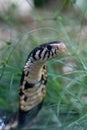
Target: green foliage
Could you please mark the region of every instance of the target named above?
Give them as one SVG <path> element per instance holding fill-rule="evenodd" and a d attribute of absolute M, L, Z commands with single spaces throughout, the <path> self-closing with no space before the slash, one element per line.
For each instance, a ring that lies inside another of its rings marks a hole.
<path fill-rule="evenodd" d="M 87 47 L 86 43 L 87 41 L 87 37 L 86 35 L 82 36 L 82 31 L 84 31 L 84 24 L 83 26 L 81 22 L 82 18 L 78 20 L 75 16 L 74 18 L 67 14 L 67 16 L 61 14 L 60 10 L 56 10 L 53 14 L 53 11 L 51 17 L 44 15 L 37 15 L 36 19 L 35 19 L 39 26 L 39 28 L 37 29 L 30 30 L 25 27 L 25 28 L 21 34 L 20 33 L 19 25 L 14 25 L 13 18 L 11 17 L 7 18 L 7 20 L 9 24 L 9 28 L 13 28 L 11 29 L 17 28 L 18 34 L 16 38 L 17 39 L 11 40 L 4 39 L 4 44 L 0 49 L 0 110 L 12 113 L 16 112 L 18 109 L 18 93 L 22 69 L 26 60 L 27 56 L 32 49 L 39 44 L 52 41 L 59 40 L 60 40 L 66 43 L 67 49 L 66 54 L 47 63 L 48 67 L 48 75 L 47 94 L 45 98 L 45 99 L 42 111 L 39 114 L 37 118 L 37 125 L 31 126 L 33 127 L 31 128 L 56 130 L 61 129 L 68 130 L 76 128 L 76 129 L 85 128 L 85 126 L 87 122 L 87 115 L 86 111 L 87 107 L 87 59 L 86 57 L 87 53 L 86 51 Z M 64 67 L 67 67 L 72 71 L 68 72 L 66 68 L 66 73 L 63 71 Z M 35 11 L 38 13 L 38 10 Z"/>
<path fill-rule="evenodd" d="M 42 5 L 46 4 L 47 1 L 45 0 L 34 0 L 35 7 L 36 6 L 44 6 Z"/>
<path fill-rule="evenodd" d="M 87 18 L 87 1 L 85 0 L 77 0 L 76 3 L 77 10 L 78 8 L 81 12 L 82 10 L 83 15 Z"/>

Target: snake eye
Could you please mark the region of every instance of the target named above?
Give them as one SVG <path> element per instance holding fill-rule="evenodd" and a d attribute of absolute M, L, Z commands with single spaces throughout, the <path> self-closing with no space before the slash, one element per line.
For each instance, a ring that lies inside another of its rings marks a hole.
<path fill-rule="evenodd" d="M 47 45 L 47 49 L 50 50 L 52 49 L 52 46 L 51 45 Z"/>

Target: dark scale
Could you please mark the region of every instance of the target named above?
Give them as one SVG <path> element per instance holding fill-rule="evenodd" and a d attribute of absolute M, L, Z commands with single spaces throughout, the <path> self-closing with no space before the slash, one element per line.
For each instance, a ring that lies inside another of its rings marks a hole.
<path fill-rule="evenodd" d="M 47 70 L 45 69 L 47 68 L 46 65 L 45 66 L 44 64 L 43 69 Z"/>
<path fill-rule="evenodd" d="M 22 96 L 25 94 L 23 93 L 21 88 L 20 87 L 19 95 Z"/>
<path fill-rule="evenodd" d="M 42 84 L 46 85 L 47 81 L 47 78 L 43 76 L 45 75 L 42 74 L 41 79 Z"/>
<path fill-rule="evenodd" d="M 56 55 L 56 51 L 55 49 L 55 53 Z"/>
<path fill-rule="evenodd" d="M 47 84 L 47 80 L 48 79 L 44 80 L 43 84 L 46 85 Z"/>
<path fill-rule="evenodd" d="M 29 75 L 29 71 L 28 70 L 25 74 L 25 76 L 28 76 Z"/>
<path fill-rule="evenodd" d="M 33 52 L 32 56 L 34 60 L 37 60 L 35 56 L 37 51 L 38 51 L 38 48 L 35 48 Z"/>
<path fill-rule="evenodd" d="M 43 57 L 43 61 L 45 58 L 47 54 L 48 56 L 48 51 L 45 51 L 45 53 Z"/>
<path fill-rule="evenodd" d="M 49 50 L 47 58 L 49 59 L 50 57 L 50 52 Z"/>
<path fill-rule="evenodd" d="M 29 83 L 26 81 L 24 88 L 24 89 L 33 88 L 34 86 L 34 84 L 33 83 Z"/>
<path fill-rule="evenodd" d="M 24 101 L 27 101 L 28 97 L 26 95 L 24 98 Z"/>
<path fill-rule="evenodd" d="M 52 50 L 51 52 L 52 54 L 51 53 L 52 57 L 54 54 Z"/>
<path fill-rule="evenodd" d="M 48 45 L 47 48 L 50 52 L 52 48 L 52 46 L 50 45 Z"/>
<path fill-rule="evenodd" d="M 44 49 L 45 48 L 42 48 L 39 53 L 39 58 L 41 58 L 41 55 Z"/>
<path fill-rule="evenodd" d="M 21 86 L 24 80 L 25 74 L 23 70 L 20 82 L 20 84 Z"/>

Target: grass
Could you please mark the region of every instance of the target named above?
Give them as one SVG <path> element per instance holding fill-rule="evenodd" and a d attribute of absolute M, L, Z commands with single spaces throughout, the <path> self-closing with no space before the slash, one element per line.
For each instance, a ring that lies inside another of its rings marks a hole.
<path fill-rule="evenodd" d="M 8 116 L 16 112 L 18 108 L 18 93 L 20 80 L 22 69 L 23 67 L 28 54 L 33 48 L 42 43 L 43 43 L 56 40 L 60 40 L 66 43 L 67 49 L 68 47 L 66 54 L 63 56 L 55 59 L 47 63 L 48 67 L 48 74 L 47 95 L 46 95 L 43 107 L 37 118 L 37 124 L 33 125 L 31 129 L 43 129 L 58 130 L 73 130 L 73 129 L 77 130 L 84 129 L 86 128 L 87 120 L 87 91 L 86 93 L 87 87 L 87 60 L 86 56 L 87 54 L 86 50 L 87 46 L 86 44 L 87 40 L 86 35 L 82 35 L 82 32 L 84 32 L 84 24 L 82 24 L 82 19 L 79 20 L 75 18 L 73 21 L 73 18 L 69 16 L 71 15 L 63 16 L 59 12 L 57 16 L 56 14 L 56 19 L 54 19 L 55 14 L 52 13 L 52 17 L 49 19 L 43 16 L 42 17 L 38 15 L 37 15 L 35 22 L 37 22 L 38 26 L 33 29 L 28 30 L 26 26 L 22 32 L 23 27 L 21 30 L 21 34 L 19 29 L 20 29 L 19 25 L 15 25 L 9 22 L 8 27 L 12 29 L 12 30 L 16 28 L 18 33 L 17 34 L 16 38 L 10 40 L 4 39 L 4 46 L 1 46 L 0 51 L 0 111 L 4 113 Z M 68 67 L 72 71 L 64 73 L 64 67 Z M 38 10 L 37 13 L 38 14 Z"/>

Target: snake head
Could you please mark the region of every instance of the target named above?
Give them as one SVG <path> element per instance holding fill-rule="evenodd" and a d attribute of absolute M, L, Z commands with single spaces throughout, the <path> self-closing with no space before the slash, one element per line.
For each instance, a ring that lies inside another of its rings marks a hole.
<path fill-rule="evenodd" d="M 64 53 L 66 49 L 66 45 L 62 42 L 52 42 L 47 45 L 47 49 L 51 52 L 53 57 L 55 57 L 59 55 L 60 54 Z"/>
<path fill-rule="evenodd" d="M 30 54 L 30 55 L 33 59 L 35 61 L 45 61 L 53 58 L 56 57 L 65 52 L 66 48 L 66 46 L 63 42 L 55 41 L 53 42 L 47 43 L 40 45 L 33 50 Z"/>

